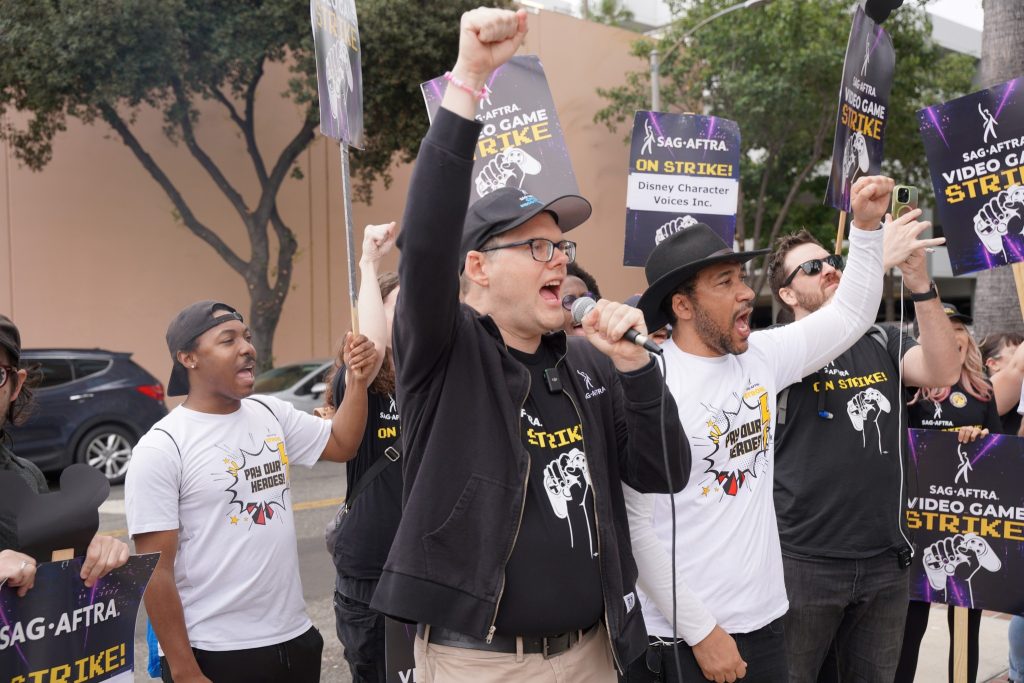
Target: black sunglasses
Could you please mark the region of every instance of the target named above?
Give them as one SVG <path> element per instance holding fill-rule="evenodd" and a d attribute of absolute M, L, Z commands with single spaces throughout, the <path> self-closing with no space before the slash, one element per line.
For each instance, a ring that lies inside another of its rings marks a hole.
<path fill-rule="evenodd" d="M 568 294 L 563 297 L 561 301 L 562 307 L 566 310 L 571 311 L 573 305 L 576 300 L 583 297 L 588 297 L 596 301 L 598 297 L 595 293 L 588 291 L 580 295 Z"/>
<path fill-rule="evenodd" d="M 815 275 L 821 272 L 824 264 L 828 264 L 835 269 L 841 271 L 844 266 L 844 260 L 842 256 L 838 255 L 831 255 L 821 259 L 812 259 L 798 265 L 789 275 L 782 284 L 783 287 L 789 286 L 799 271 L 803 271 L 806 275 L 811 276 Z"/>

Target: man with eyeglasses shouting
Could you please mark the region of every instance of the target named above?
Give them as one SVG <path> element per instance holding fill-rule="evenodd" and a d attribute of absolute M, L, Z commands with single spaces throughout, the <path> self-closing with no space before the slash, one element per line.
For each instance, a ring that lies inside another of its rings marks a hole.
<path fill-rule="evenodd" d="M 790 607 L 785 619 L 785 638 L 791 682 L 815 682 L 828 654 L 826 680 L 891 683 L 897 666 L 906 613 L 910 548 L 902 530 L 904 405 L 900 376 L 905 386 L 948 386 L 959 378 L 959 357 L 955 335 L 927 272 L 925 253 L 919 249 L 903 259 L 887 246 L 885 268 L 899 267 L 913 303 L 920 330 L 919 344 L 901 334 L 895 326 L 874 326 L 838 358 L 814 370 L 779 396 L 779 415 L 776 431 L 775 503 Z M 809 233 L 805 231 L 780 238 L 769 264 L 770 286 L 778 304 L 798 322 L 830 306 L 843 275 L 843 258 L 829 254 Z M 885 230 L 922 232 L 929 224 L 918 220 L 920 209 L 892 221 Z M 923 241 L 940 245 L 940 239 Z"/>
<path fill-rule="evenodd" d="M 789 683 L 782 620 L 789 608 L 773 500 L 775 421 L 782 408 L 776 403 L 776 393 L 835 358 L 861 337 L 874 321 L 882 292 L 883 242 L 888 242 L 901 261 L 935 241 L 917 240 L 920 230 L 908 228 L 907 221 L 879 230 L 893 184 L 888 178 L 864 177 L 852 185 L 851 267 L 841 287 L 828 289 L 836 303 L 788 326 L 751 333 L 750 319 L 755 292 L 746 284 L 744 264 L 767 251 L 735 252 L 709 226 L 697 223 L 667 238 L 654 249 L 645 267 L 648 286 L 638 304 L 650 329 L 672 324 L 672 338 L 663 345 L 667 385 L 675 398 L 691 448 L 692 466 L 686 488 L 676 496 L 646 495 L 624 489 L 633 548 L 640 571 L 639 586 L 644 593 L 643 612 L 652 643 L 647 657 L 637 660 L 627 672 L 627 683 L 670 682 L 687 681 L 752 681 L 758 683 Z M 806 284 L 803 271 L 835 270 L 824 262 L 798 264 L 828 255 L 821 250 L 794 261 L 785 273 L 800 272 L 790 283 Z"/>
<path fill-rule="evenodd" d="M 609 682 L 645 649 L 646 639 L 635 590 L 636 569 L 628 543 L 617 534 L 626 525 L 620 480 L 646 491 L 669 491 L 663 464 L 660 373 L 646 351 L 622 338 L 629 328 L 645 329 L 637 309 L 603 300 L 582 320 L 586 338 L 565 337 L 561 301 L 567 265 L 575 259 L 576 245 L 564 235 L 590 217 L 591 205 L 578 195 L 543 201 L 512 187 L 495 190 L 468 208 L 475 148 L 482 125 L 473 119 L 490 74 L 514 54 L 526 34 L 526 12 L 478 8 L 462 16 L 459 52 L 442 105 L 421 146 L 409 192 L 401 237 L 400 288 L 394 325 L 398 399 L 403 421 L 404 461 L 403 515 L 370 607 L 419 624 L 415 647 L 417 682 Z M 689 454 L 672 399 L 666 397 L 664 428 L 672 483 L 683 485 Z"/>

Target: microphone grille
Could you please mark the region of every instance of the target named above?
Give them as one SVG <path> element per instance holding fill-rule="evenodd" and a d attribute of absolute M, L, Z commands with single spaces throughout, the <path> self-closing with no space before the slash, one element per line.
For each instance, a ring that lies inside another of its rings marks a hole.
<path fill-rule="evenodd" d="M 571 309 L 571 313 L 573 320 L 576 324 L 580 324 L 584 318 L 596 304 L 595 300 L 589 297 L 580 297 L 573 302 Z"/>

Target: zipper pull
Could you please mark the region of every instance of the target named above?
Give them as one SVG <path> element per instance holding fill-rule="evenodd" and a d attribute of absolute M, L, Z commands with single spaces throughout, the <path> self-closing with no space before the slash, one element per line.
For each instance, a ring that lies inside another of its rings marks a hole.
<path fill-rule="evenodd" d="M 491 644 L 495 633 L 496 627 L 492 625 L 489 630 L 485 642 L 487 644 Z"/>

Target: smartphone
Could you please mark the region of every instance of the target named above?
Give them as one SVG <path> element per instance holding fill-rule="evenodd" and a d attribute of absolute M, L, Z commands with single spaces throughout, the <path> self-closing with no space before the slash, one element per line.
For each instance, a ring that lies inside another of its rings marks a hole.
<path fill-rule="evenodd" d="M 891 213 L 893 218 L 895 219 L 908 212 L 918 208 L 918 188 L 911 186 L 897 185 L 894 189 L 892 194 Z"/>

